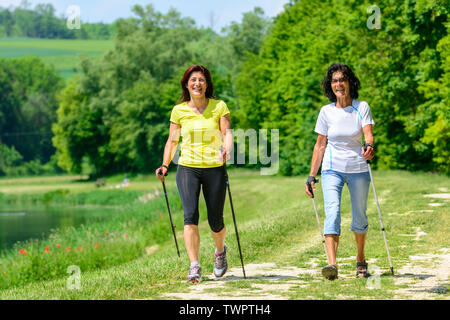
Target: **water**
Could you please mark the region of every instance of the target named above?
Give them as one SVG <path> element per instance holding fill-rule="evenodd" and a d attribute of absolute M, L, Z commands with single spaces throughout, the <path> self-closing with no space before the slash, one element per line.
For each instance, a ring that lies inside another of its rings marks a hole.
<path fill-rule="evenodd" d="M 23 241 L 31 239 L 42 239 L 46 237 L 50 234 L 52 229 L 58 229 L 62 230 L 72 226 L 75 227 L 85 224 L 86 225 L 97 222 L 102 221 L 111 217 L 112 210 L 103 208 L 79 208 L 75 209 L 71 208 L 56 208 L 46 207 L 44 208 L 16 208 L 0 209 L 0 251 L 6 250 L 12 248 L 15 243 L 19 241 Z"/>

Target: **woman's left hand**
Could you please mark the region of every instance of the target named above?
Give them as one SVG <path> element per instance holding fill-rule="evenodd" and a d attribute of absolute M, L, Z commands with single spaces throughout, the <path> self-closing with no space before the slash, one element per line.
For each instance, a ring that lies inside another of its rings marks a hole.
<path fill-rule="evenodd" d="M 365 149 L 363 145 L 362 150 L 362 155 L 366 161 L 368 161 L 372 159 L 374 155 L 375 152 L 373 147 L 369 146 L 366 147 L 366 150 L 363 149 Z"/>

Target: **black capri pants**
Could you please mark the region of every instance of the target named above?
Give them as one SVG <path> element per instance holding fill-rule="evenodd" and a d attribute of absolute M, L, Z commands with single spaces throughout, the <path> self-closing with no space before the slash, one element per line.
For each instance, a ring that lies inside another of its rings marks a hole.
<path fill-rule="evenodd" d="M 176 181 L 182 204 L 184 213 L 184 225 L 198 225 L 199 219 L 199 203 L 200 189 L 202 189 L 207 208 L 208 222 L 212 231 L 216 233 L 220 232 L 224 227 L 223 212 L 226 194 L 226 185 L 225 172 L 223 166 L 211 168 L 195 168 L 178 165 L 176 177 Z"/>

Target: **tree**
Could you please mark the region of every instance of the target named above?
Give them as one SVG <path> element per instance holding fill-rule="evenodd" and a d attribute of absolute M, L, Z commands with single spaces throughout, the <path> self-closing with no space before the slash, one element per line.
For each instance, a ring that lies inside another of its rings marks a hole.
<path fill-rule="evenodd" d="M 450 143 L 450 126 L 449 122 L 450 116 L 450 38 L 448 32 L 450 29 L 450 24 L 447 24 L 447 35 L 440 40 L 437 46 L 437 51 L 440 55 L 441 59 L 441 65 L 440 67 L 443 72 L 441 76 L 438 80 L 432 78 L 424 83 L 419 89 L 424 95 L 427 100 L 421 107 L 416 118 L 420 121 L 425 121 L 425 127 L 424 134 L 420 139 L 420 143 L 425 144 L 428 148 L 432 148 L 432 152 L 433 156 L 432 161 L 439 171 L 450 174 L 450 152 L 448 146 Z"/>
<path fill-rule="evenodd" d="M 19 165 L 22 159 L 22 156 L 17 152 L 13 146 L 9 147 L 5 145 L 0 143 L 0 176 L 7 175 L 7 174 L 11 167 L 13 167 Z"/>
<path fill-rule="evenodd" d="M 238 57 L 245 58 L 247 53 L 258 54 L 266 34 L 271 24 L 271 20 L 264 15 L 264 11 L 259 7 L 255 7 L 252 12 L 243 13 L 243 18 L 241 23 L 236 22 L 232 22 L 230 26 L 226 27 L 223 31 L 225 31 L 232 46 L 235 52 L 235 56 Z"/>
<path fill-rule="evenodd" d="M 0 26 L 2 26 L 4 31 L 5 36 L 8 37 L 12 36 L 13 29 L 14 23 L 15 23 L 14 18 L 10 11 L 6 9 L 3 9 L 3 11 L 0 7 Z"/>
<path fill-rule="evenodd" d="M 37 160 L 47 162 L 55 151 L 51 143 L 51 124 L 56 120 L 55 113 L 57 108 L 56 93 L 63 87 L 63 81 L 52 67 L 46 66 L 41 59 L 34 57 L 25 57 L 18 59 L 0 59 L 0 132 L 1 142 L 9 147 L 13 147 L 22 156 L 24 161 Z"/>

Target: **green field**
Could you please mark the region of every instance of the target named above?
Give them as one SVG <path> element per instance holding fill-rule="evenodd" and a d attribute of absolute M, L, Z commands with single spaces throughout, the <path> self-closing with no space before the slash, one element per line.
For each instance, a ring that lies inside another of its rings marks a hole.
<path fill-rule="evenodd" d="M 350 204 L 348 190 L 343 193 L 342 213 L 342 233 L 338 255 L 339 279 L 334 281 L 324 280 L 319 271 L 326 261 L 316 223 L 311 200 L 304 195 L 303 186 L 306 177 L 260 176 L 258 171 L 230 170 L 230 181 L 248 280 L 243 278 L 228 200 L 225 208 L 229 269 L 225 277 L 218 282 L 212 274 L 214 249 L 202 199 L 200 209 L 201 252 L 200 257 L 204 282 L 195 286 L 185 282 L 189 264 L 182 235 L 183 218 L 182 209 L 176 189 L 174 172 L 169 175 L 167 183 L 182 258 L 177 258 L 160 183 L 154 176 L 131 176 L 131 188 L 115 189 L 123 176 L 108 178 L 106 187 L 96 188 L 93 182 L 80 177 L 65 176 L 40 178 L 0 179 L 0 205 L 16 204 L 85 206 L 92 205 L 117 208 L 115 216 L 109 221 L 53 233 L 49 238 L 22 244 L 0 257 L 0 299 L 284 299 L 449 299 L 449 271 L 448 264 L 450 256 L 449 225 L 449 177 L 431 174 L 394 171 L 375 171 L 374 176 L 396 276 L 391 276 L 373 195 L 370 191 L 368 205 L 369 231 L 366 248 L 366 258 L 373 276 L 368 279 L 355 279 L 355 260 L 356 250 L 353 235 L 350 231 Z M 78 266 L 81 271 L 79 288 L 68 287 L 67 267 L 72 265 Z M 320 185 L 316 193 L 316 203 L 323 223 L 323 205 Z M 24 248 L 29 255 L 18 254 Z M 71 247 L 70 253 L 61 248 Z"/>
<path fill-rule="evenodd" d="M 26 56 L 37 56 L 43 59 L 45 63 L 53 65 L 59 74 L 66 79 L 71 78 L 80 71 L 79 61 L 81 56 L 87 56 L 94 60 L 98 60 L 104 53 L 113 48 L 114 44 L 114 40 L 55 40 L 27 38 L 0 38 L 0 58 L 18 58 Z"/>

